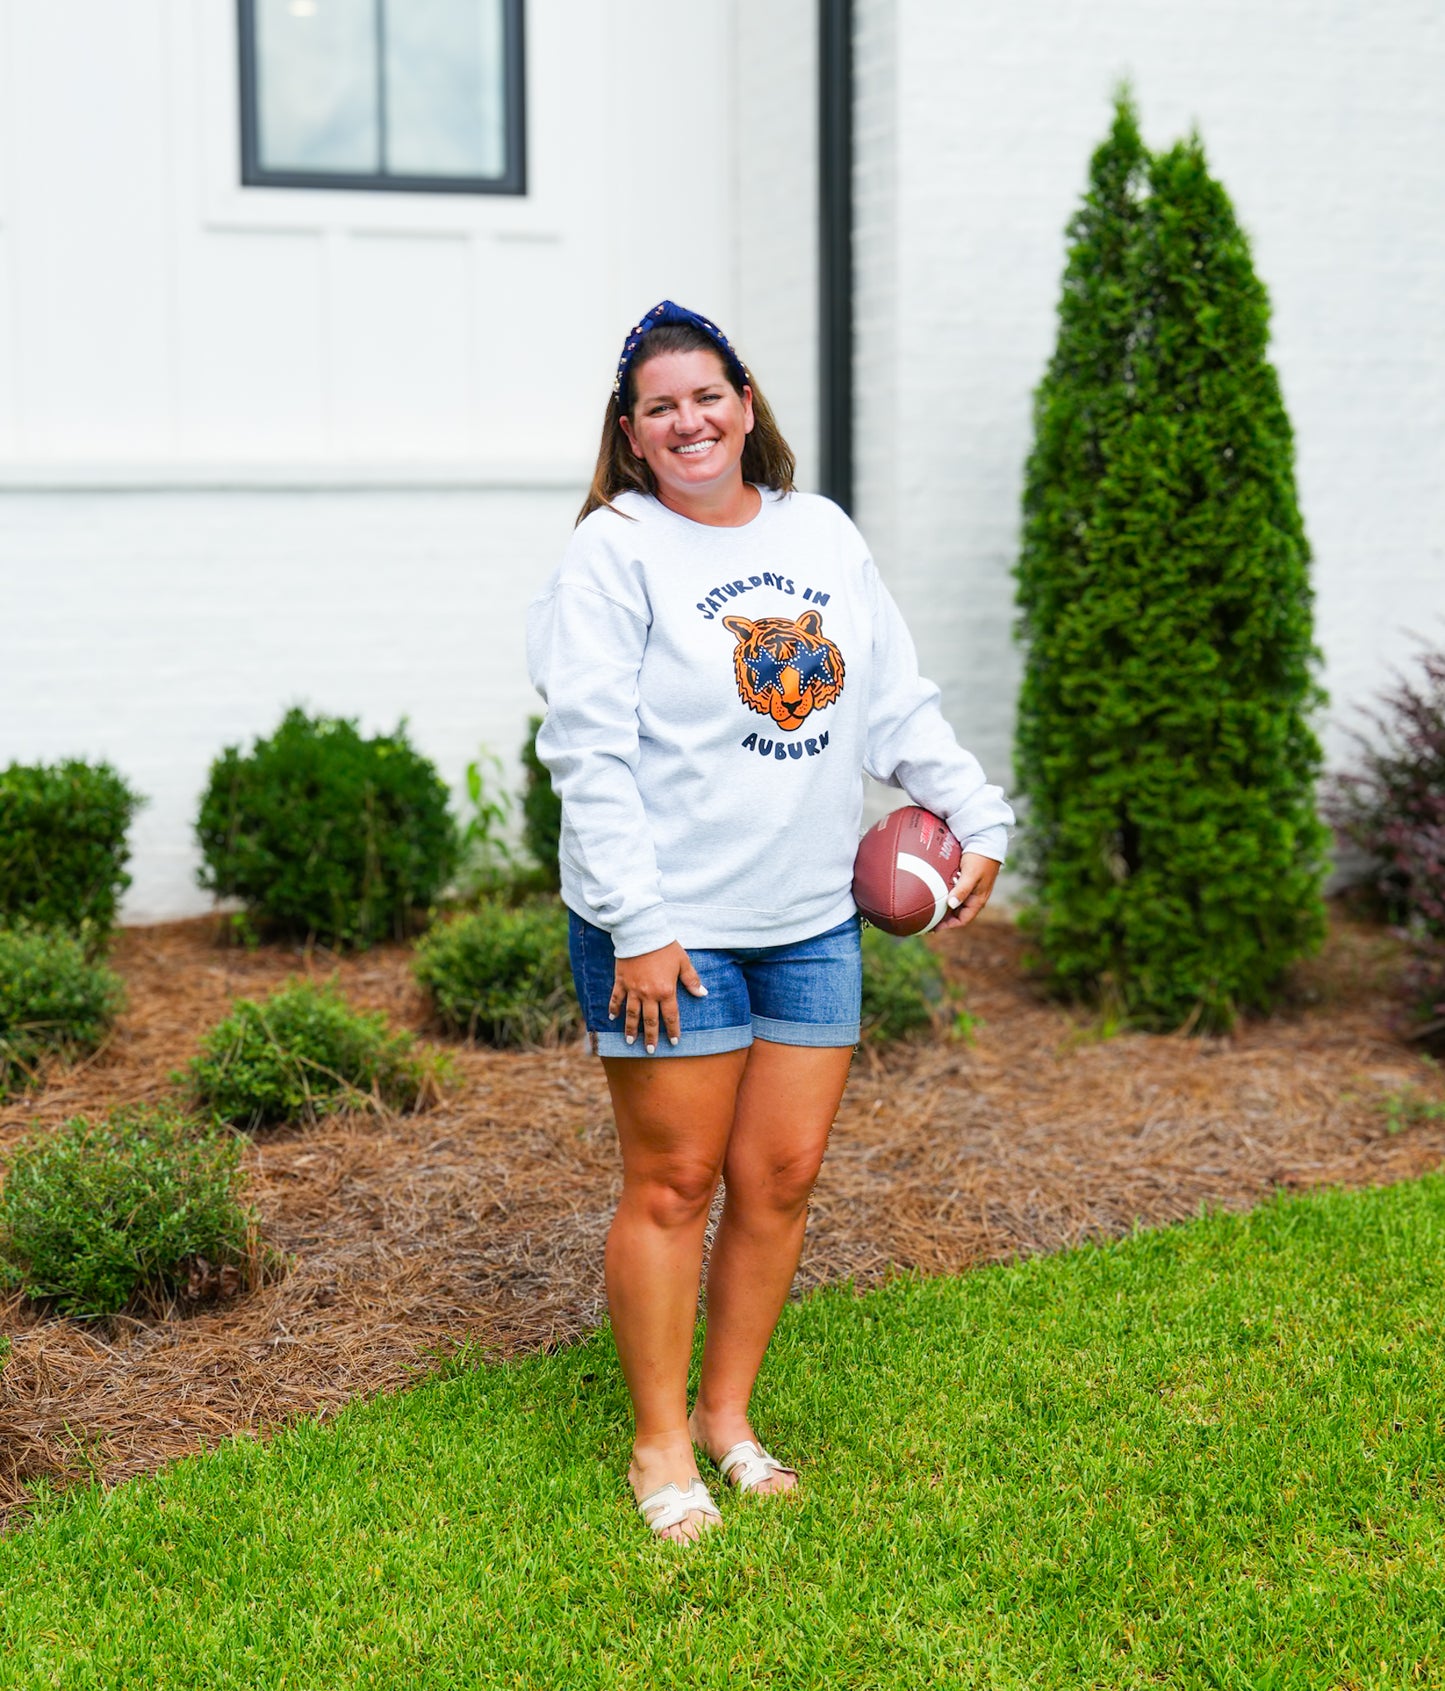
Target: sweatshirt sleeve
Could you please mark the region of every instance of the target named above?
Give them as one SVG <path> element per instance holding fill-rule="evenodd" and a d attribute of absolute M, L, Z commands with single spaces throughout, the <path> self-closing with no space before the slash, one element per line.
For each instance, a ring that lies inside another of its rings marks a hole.
<path fill-rule="evenodd" d="M 536 742 L 538 755 L 549 770 L 563 806 L 562 851 L 576 869 L 593 921 L 610 932 L 618 956 L 632 956 L 664 946 L 676 938 L 666 914 L 652 835 L 637 787 L 639 671 L 648 635 L 646 618 L 594 587 L 560 579 L 528 608 L 528 664 L 533 683 L 548 705 Z"/>
<path fill-rule="evenodd" d="M 941 711 L 939 687 L 920 675 L 914 643 L 899 609 L 871 559 L 864 560 L 873 631 L 873 684 L 869 707 L 864 768 L 878 781 L 903 788 L 914 802 L 942 816 L 965 850 L 1003 862 L 1007 852 L 1009 827 L 1016 820 L 1000 786 L 989 784 L 977 759 L 960 745 Z"/>

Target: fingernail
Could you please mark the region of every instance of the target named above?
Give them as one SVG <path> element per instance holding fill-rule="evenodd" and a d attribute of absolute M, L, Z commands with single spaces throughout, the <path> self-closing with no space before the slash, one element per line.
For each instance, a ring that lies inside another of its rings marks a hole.
<path fill-rule="evenodd" d="M 646 1048 L 647 1054 L 654 1054 L 656 1049 L 655 1044 L 647 1044 Z"/>
<path fill-rule="evenodd" d="M 708 996 L 708 989 L 704 986 L 700 986 L 698 996 Z"/>
<path fill-rule="evenodd" d="M 676 1036 L 669 1036 L 670 1044 L 676 1046 L 679 1042 L 679 1038 Z"/>
<path fill-rule="evenodd" d="M 635 1041 L 635 1035 L 627 1034 L 625 1037 L 625 1043 L 629 1045 L 633 1044 Z"/>
<path fill-rule="evenodd" d="M 947 900 L 947 907 L 950 909 L 957 909 L 960 901 L 956 895 L 950 894 Z"/>

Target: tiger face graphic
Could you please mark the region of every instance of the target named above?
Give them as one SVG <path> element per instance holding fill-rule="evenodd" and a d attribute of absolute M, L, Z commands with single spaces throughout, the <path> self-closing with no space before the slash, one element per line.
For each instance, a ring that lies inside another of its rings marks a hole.
<path fill-rule="evenodd" d="M 844 662 L 837 645 L 822 635 L 822 615 L 810 608 L 795 619 L 772 617 L 751 620 L 736 616 L 723 617 L 723 624 L 738 640 L 733 653 L 737 687 L 742 701 L 753 711 L 770 717 L 781 730 L 796 730 L 813 711 L 834 703 L 844 687 Z"/>

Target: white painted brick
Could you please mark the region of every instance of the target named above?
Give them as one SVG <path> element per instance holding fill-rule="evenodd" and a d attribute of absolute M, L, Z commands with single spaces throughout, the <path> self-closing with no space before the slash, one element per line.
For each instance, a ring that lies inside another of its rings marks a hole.
<path fill-rule="evenodd" d="M 1411 630 L 1445 633 L 1445 152 L 1445 15 L 1429 0 L 1384 0 L 1369 7 L 1298 0 L 1123 0 L 1019 6 L 1000 0 L 857 0 L 859 519 L 916 632 L 924 668 L 940 681 L 952 721 L 992 773 L 1008 771 L 1019 656 L 1009 637 L 1023 467 L 1032 440 L 1030 400 L 1053 345 L 1066 223 L 1084 187 L 1089 155 L 1108 130 L 1115 81 L 1130 72 L 1149 144 L 1164 147 L 1198 123 L 1212 166 L 1232 196 L 1274 306 L 1273 352 L 1296 433 L 1298 488 L 1315 559 L 1318 633 L 1333 701 L 1324 737 L 1332 763 L 1350 755 L 1343 728 L 1409 650 Z"/>
<path fill-rule="evenodd" d="M 505 756 L 509 786 L 520 784 L 517 755 L 530 711 L 541 707 L 525 675 L 524 608 L 567 543 L 579 493 L 12 493 L 0 501 L 0 573 L 7 611 L 0 623 L 0 763 L 109 758 L 150 801 L 132 830 L 134 885 L 122 908 L 125 920 L 146 921 L 197 913 L 210 906 L 193 879 L 198 860 L 191 831 L 210 763 L 222 747 L 269 732 L 293 701 L 330 714 L 358 716 L 367 732 L 389 730 L 406 715 L 413 740 L 460 795 L 466 766 L 484 742 Z"/>

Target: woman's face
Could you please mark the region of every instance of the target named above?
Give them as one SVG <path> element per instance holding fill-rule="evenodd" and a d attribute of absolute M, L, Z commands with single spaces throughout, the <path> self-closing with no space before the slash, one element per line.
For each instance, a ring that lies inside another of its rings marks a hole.
<path fill-rule="evenodd" d="M 685 500 L 699 493 L 719 493 L 735 478 L 740 481 L 740 464 L 746 437 L 754 425 L 750 389 L 740 395 L 727 378 L 719 355 L 702 350 L 660 353 L 630 373 L 635 398 L 630 417 L 621 417 L 621 426 L 635 454 L 647 463 L 662 494 Z"/>

